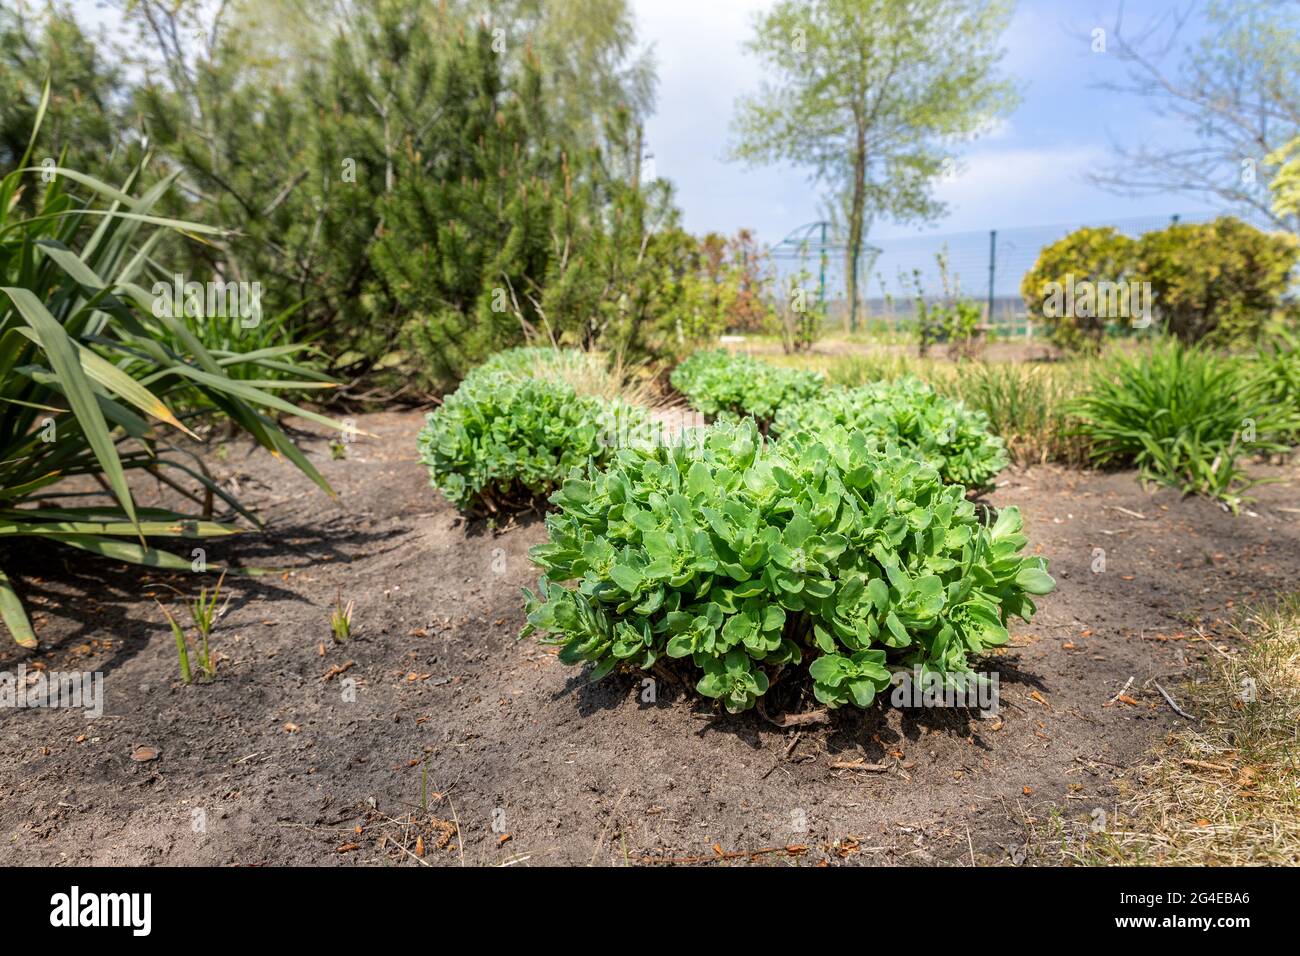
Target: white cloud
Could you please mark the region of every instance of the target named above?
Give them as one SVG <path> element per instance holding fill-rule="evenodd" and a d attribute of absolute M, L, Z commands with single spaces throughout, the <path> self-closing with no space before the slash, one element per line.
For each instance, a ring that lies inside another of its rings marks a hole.
<path fill-rule="evenodd" d="M 1078 193 L 1087 172 L 1106 158 L 1106 149 L 1101 144 L 1090 146 L 1069 146 L 1004 149 L 976 149 L 964 158 L 955 177 L 940 181 L 935 191 L 937 197 L 950 205 L 950 215 L 943 223 L 944 230 L 986 229 L 1002 223 L 1050 223 L 1075 218 L 1078 214 Z"/>

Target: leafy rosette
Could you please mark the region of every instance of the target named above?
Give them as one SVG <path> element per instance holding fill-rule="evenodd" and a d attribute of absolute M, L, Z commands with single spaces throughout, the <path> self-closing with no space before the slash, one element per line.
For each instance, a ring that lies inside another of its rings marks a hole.
<path fill-rule="evenodd" d="M 429 468 L 431 483 L 457 506 L 470 511 L 491 513 L 523 507 L 550 494 L 574 467 L 606 463 L 619 443 L 619 437 L 644 428 L 644 410 L 626 403 L 579 395 L 565 383 L 499 373 L 474 374 L 436 410 L 428 415 L 418 440 L 422 462 Z"/>
<path fill-rule="evenodd" d="M 686 396 L 691 405 L 711 420 L 750 416 L 765 426 L 785 404 L 814 398 L 825 386 L 819 373 L 775 366 L 748 356 L 721 351 L 694 353 L 676 367 L 670 377 L 672 386 Z"/>
<path fill-rule="evenodd" d="M 831 426 L 842 426 L 886 442 L 894 442 L 937 469 L 946 482 L 984 489 L 1009 462 L 1003 440 L 991 432 L 987 415 L 937 393 L 931 386 L 915 378 L 907 377 L 888 382 L 875 382 L 857 388 L 825 390 L 812 400 L 785 405 L 777 412 L 771 431 L 777 435 L 803 430 L 819 431 Z"/>
<path fill-rule="evenodd" d="M 732 712 L 745 710 L 767 691 L 773 680 L 808 666 L 816 696 L 828 705 L 868 706 L 889 681 L 890 668 L 921 666 L 947 673 L 968 671 L 971 657 L 1006 642 L 1009 615 L 1028 619 L 1036 609 L 1032 597 L 1054 588 L 1043 558 L 1023 556 L 1020 513 L 1008 507 L 991 527 L 981 522 L 961 487 L 943 482 L 934 467 L 858 431 L 832 426 L 765 444 L 752 420 L 712 425 L 695 444 L 622 448 L 605 469 L 576 469 L 551 498 L 555 509 L 546 519 L 550 539 L 530 552 L 542 571 L 538 593 L 525 591 L 528 623 L 523 632 L 560 646 L 562 662 L 592 662 L 594 680 L 622 665 L 647 669 L 667 658 L 699 669 L 698 692 L 719 699 Z"/>

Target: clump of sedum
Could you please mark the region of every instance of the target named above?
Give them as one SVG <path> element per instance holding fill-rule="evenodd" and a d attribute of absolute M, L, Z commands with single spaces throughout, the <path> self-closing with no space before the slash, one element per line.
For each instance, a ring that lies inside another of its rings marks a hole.
<path fill-rule="evenodd" d="M 817 432 L 832 426 L 843 426 L 851 431 L 860 431 L 883 442 L 893 442 L 938 470 L 944 481 L 977 489 L 987 487 L 1009 461 L 1003 440 L 991 432 L 987 415 L 937 393 L 930 385 L 910 376 L 886 382 L 876 382 L 850 389 L 829 389 L 810 400 L 786 405 L 777 412 L 771 430 L 776 435 L 806 430 Z"/>
<path fill-rule="evenodd" d="M 808 669 L 816 697 L 826 704 L 866 707 L 889 682 L 892 667 L 922 666 L 944 672 L 967 672 L 972 656 L 1006 643 L 1009 616 L 1028 618 L 1036 609 L 1031 597 L 1053 589 L 1044 558 L 1022 556 L 1021 518 L 1015 508 L 1005 509 L 990 528 L 981 522 L 960 486 L 946 484 L 932 465 L 842 426 L 789 434 L 777 443 L 764 443 L 753 420 L 713 425 L 697 442 L 672 446 L 646 444 L 620 450 L 604 469 L 576 469 L 551 498 L 555 510 L 546 520 L 550 540 L 531 551 L 542 572 L 537 595 L 526 590 L 528 633 L 560 646 L 564 663 L 592 662 L 594 680 L 622 665 L 646 670 L 669 658 L 695 667 L 698 691 L 737 713 L 754 705 L 775 680 Z"/>
<path fill-rule="evenodd" d="M 569 384 L 499 371 L 473 374 L 428 417 L 418 439 L 421 459 L 429 470 L 431 483 L 459 508 L 481 514 L 521 509 L 546 497 L 574 467 L 606 463 L 624 435 L 644 420 L 644 410 L 617 400 L 607 401 L 579 394 Z"/>
<path fill-rule="evenodd" d="M 826 386 L 818 373 L 775 366 L 749 356 L 721 351 L 696 352 L 675 368 L 670 377 L 671 385 L 685 396 L 693 407 L 710 419 L 752 416 L 762 427 L 770 422 L 782 405 L 814 397 Z"/>

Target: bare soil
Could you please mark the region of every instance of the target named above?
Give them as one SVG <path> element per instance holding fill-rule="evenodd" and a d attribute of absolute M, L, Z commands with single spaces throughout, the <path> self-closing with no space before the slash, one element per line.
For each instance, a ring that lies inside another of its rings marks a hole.
<path fill-rule="evenodd" d="M 214 465 L 266 518 L 267 530 L 208 544 L 208 562 L 276 568 L 275 574 L 227 579 L 229 603 L 212 637 L 221 662 L 212 683 L 181 685 L 172 638 L 150 594 L 168 601 L 168 585 L 192 595 L 213 577 L 141 571 L 63 549 L 22 543 L 0 555 L 36 615 L 39 650 L 0 645 L 0 670 L 102 671 L 106 707 L 98 720 L 72 709 L 0 709 L 0 864 L 616 864 L 666 861 L 728 863 L 1020 863 L 1034 822 L 1054 812 L 1080 818 L 1111 801 L 1112 780 L 1180 720 L 1151 682 L 1177 695 L 1180 674 L 1231 639 L 1229 624 L 1239 609 L 1293 588 L 1300 579 L 1300 502 L 1295 465 L 1267 469 L 1282 482 L 1261 488 L 1251 513 L 1234 518 L 1209 501 L 1143 491 L 1132 473 L 1083 473 L 1044 467 L 1006 472 L 991 501 L 1022 507 L 1032 549 L 1049 557 L 1059 588 L 988 665 L 1000 675 L 1001 712 L 994 720 L 955 709 L 840 711 L 826 724 L 780 729 L 753 713 L 732 718 L 663 681 L 649 702 L 640 676 L 613 676 L 595 685 L 531 641 L 519 641 L 521 588 L 535 581 L 526 551 L 545 537 L 540 517 L 527 515 L 504 530 L 465 520 L 430 488 L 414 450 L 421 414 L 393 411 L 358 418 L 364 436 L 336 461 L 322 432 L 303 432 L 303 443 L 340 495 L 331 501 L 288 465 L 234 443 Z M 355 637 L 345 645 L 332 641 L 328 618 L 337 596 L 355 603 Z"/>

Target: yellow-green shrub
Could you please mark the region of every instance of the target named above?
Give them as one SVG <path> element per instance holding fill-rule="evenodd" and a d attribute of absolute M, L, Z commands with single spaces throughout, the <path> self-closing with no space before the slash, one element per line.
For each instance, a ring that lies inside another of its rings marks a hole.
<path fill-rule="evenodd" d="M 1254 342 L 1282 306 L 1300 250 L 1295 235 L 1265 232 L 1231 216 L 1205 223 L 1174 224 L 1162 230 L 1145 234 L 1138 243 L 1137 278 L 1150 282 L 1157 319 L 1169 333 L 1186 342 L 1209 340 L 1220 343 Z"/>
<path fill-rule="evenodd" d="M 1080 283 L 1124 282 L 1132 279 L 1136 263 L 1137 242 L 1112 228 L 1081 228 L 1042 249 L 1034 266 L 1022 279 L 1021 290 L 1029 315 L 1047 325 L 1052 340 L 1063 348 L 1090 353 L 1099 351 L 1105 334 L 1107 322 L 1115 316 L 1078 316 L 1076 310 L 1053 309 L 1051 291 L 1054 284 L 1061 288 Z"/>

